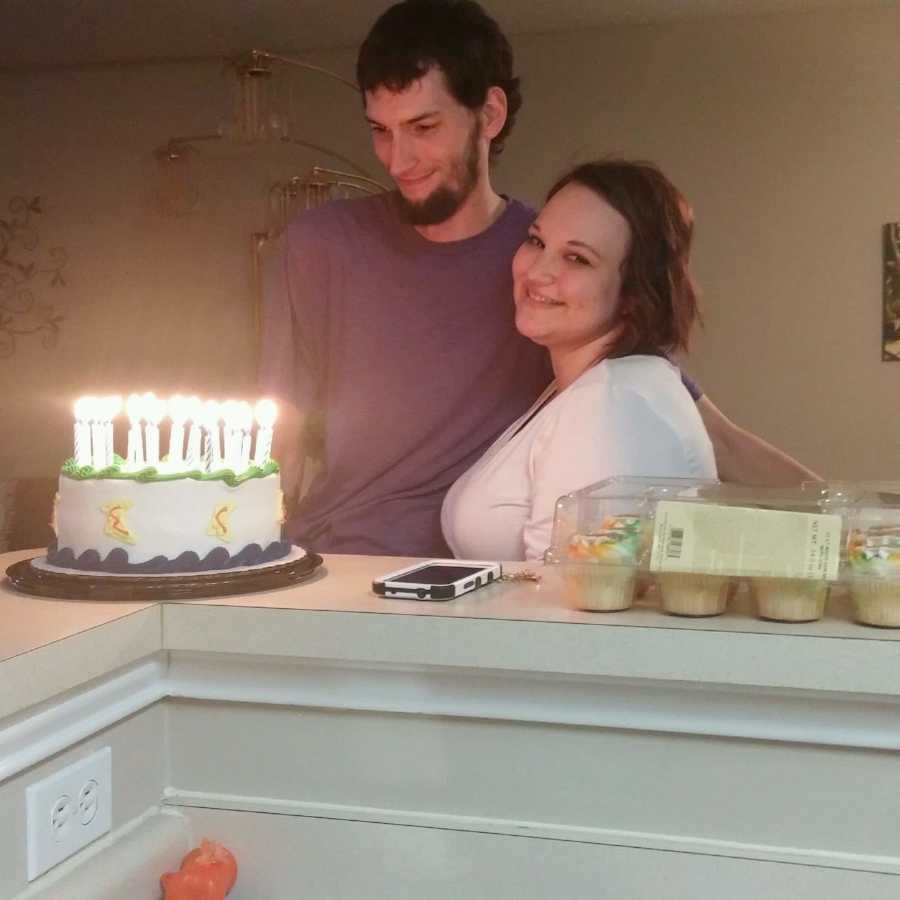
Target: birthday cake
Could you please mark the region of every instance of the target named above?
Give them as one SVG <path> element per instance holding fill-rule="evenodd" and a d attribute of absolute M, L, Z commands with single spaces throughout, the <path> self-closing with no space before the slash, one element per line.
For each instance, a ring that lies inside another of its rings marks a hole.
<path fill-rule="evenodd" d="M 197 573 L 270 563 L 288 555 L 294 547 L 281 537 L 284 509 L 278 464 L 268 457 L 274 413 L 266 409 L 256 430 L 257 451 L 251 459 L 252 419 L 244 408 L 191 407 L 192 416 L 182 415 L 173 397 L 168 456 L 158 458 L 159 427 L 165 408 L 146 395 L 143 404 L 129 401 L 129 415 L 132 419 L 127 460 L 113 453 L 112 419 L 122 404 L 105 401 L 105 412 L 97 411 L 102 404 L 76 412 L 76 456 L 63 464 L 51 522 L 56 536 L 48 549 L 47 562 L 52 567 L 94 572 L 140 574 Z M 190 429 L 184 427 L 189 416 L 193 419 Z"/>

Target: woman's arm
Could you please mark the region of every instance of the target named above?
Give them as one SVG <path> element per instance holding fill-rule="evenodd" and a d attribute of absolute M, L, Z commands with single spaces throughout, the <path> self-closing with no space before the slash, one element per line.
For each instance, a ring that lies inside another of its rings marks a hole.
<path fill-rule="evenodd" d="M 704 394 L 697 402 L 697 407 L 714 447 L 717 469 L 721 480 L 752 485 L 783 486 L 795 485 L 807 481 L 822 481 L 821 476 L 756 435 L 738 426 L 725 416 Z"/>

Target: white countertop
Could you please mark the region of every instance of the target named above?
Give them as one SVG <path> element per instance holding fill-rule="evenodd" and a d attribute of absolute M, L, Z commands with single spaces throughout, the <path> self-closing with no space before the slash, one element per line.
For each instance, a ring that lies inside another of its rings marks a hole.
<path fill-rule="evenodd" d="M 147 603 L 45 599 L 19 593 L 5 580 L 0 583 L 0 719 L 159 651 L 230 653 L 408 666 L 471 667 L 501 670 L 889 695 L 899 694 L 895 678 L 900 657 L 900 630 L 879 629 L 853 624 L 845 598 L 831 598 L 825 618 L 814 623 L 782 624 L 756 619 L 748 598 L 740 595 L 724 616 L 694 619 L 669 616 L 655 608 L 653 593 L 628 611 L 592 614 L 567 608 L 551 576 L 538 585 L 528 582 L 495 584 L 446 603 L 378 598 L 370 591 L 373 578 L 412 562 L 405 558 L 329 555 L 321 571 L 306 582 L 276 590 L 191 601 Z M 0 555 L 0 572 L 19 560 L 42 554 L 39 550 Z M 506 570 L 523 568 L 514 562 Z"/>

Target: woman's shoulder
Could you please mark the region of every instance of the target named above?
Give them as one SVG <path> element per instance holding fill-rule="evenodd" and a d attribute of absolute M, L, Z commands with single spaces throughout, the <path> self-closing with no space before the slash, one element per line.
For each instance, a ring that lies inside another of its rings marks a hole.
<path fill-rule="evenodd" d="M 630 393 L 643 393 L 649 390 L 655 392 L 668 385 L 681 386 L 680 370 L 665 357 L 646 355 L 632 355 L 624 357 L 604 360 L 586 371 L 573 385 L 581 391 L 587 390 L 593 392 L 600 390 Z"/>
<path fill-rule="evenodd" d="M 696 405 L 683 385 L 679 368 L 663 357 L 644 355 L 632 356 L 605 360 L 585 372 L 559 399 L 566 398 L 558 413 L 568 419 L 583 415 L 602 407 L 612 414 L 619 409 L 624 415 L 636 410 L 655 415 L 667 420 L 696 414 Z"/>

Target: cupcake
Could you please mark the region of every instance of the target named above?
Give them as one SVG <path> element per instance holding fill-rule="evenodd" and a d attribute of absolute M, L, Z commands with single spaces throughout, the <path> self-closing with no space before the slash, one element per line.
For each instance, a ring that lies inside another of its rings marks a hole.
<path fill-rule="evenodd" d="M 900 526 L 875 526 L 863 531 L 856 531 L 851 534 L 848 555 L 852 573 L 851 588 L 857 622 L 884 627 L 900 627 Z"/>
<path fill-rule="evenodd" d="M 828 592 L 828 585 L 824 581 L 796 578 L 771 578 L 762 577 L 752 580 L 753 592 L 756 599 L 758 617 L 765 619 L 786 622 L 805 622 L 819 620 L 823 615 Z"/>
<path fill-rule="evenodd" d="M 851 587 L 856 621 L 869 625 L 896 628 L 900 627 L 900 585 L 896 581 L 855 581 Z"/>
<path fill-rule="evenodd" d="M 662 609 L 672 614 L 686 616 L 706 616 L 719 615 L 725 611 L 729 594 L 730 579 L 728 577 L 696 573 L 662 572 L 657 576 L 662 599 Z"/>
<path fill-rule="evenodd" d="M 636 579 L 634 568 L 591 564 L 567 565 L 564 579 L 567 601 L 574 608 L 590 611 L 617 611 L 632 607 Z"/>
<path fill-rule="evenodd" d="M 611 516 L 605 518 L 597 531 L 573 536 L 567 548 L 564 578 L 568 602 L 575 608 L 593 611 L 615 611 L 629 608 L 632 604 L 635 589 L 637 561 L 642 539 L 642 526 L 640 516 Z"/>

